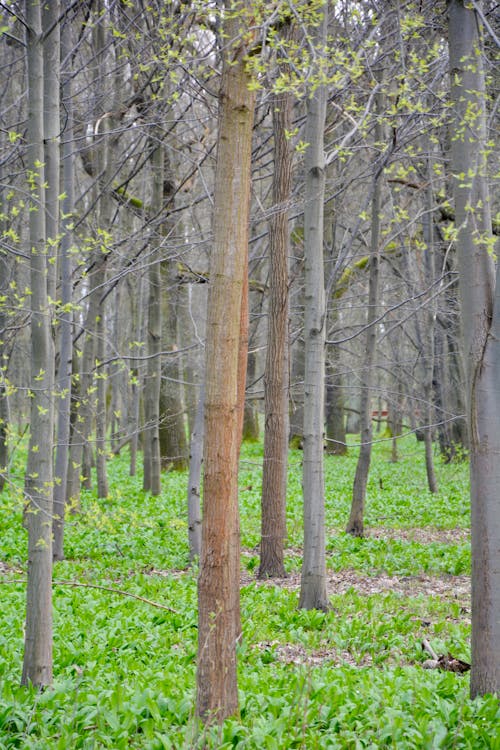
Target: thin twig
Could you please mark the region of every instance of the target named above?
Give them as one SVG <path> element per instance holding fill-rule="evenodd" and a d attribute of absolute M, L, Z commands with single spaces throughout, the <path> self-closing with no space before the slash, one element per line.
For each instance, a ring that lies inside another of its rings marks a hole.
<path fill-rule="evenodd" d="M 59 580 L 54 580 L 52 583 L 53 586 L 70 586 L 96 589 L 136 599 L 152 606 L 175 614 L 180 615 L 181 613 L 174 609 L 132 593 L 126 591 L 100 585 L 80 582 Z M 3 584 L 27 583 L 27 579 L 12 579 L 0 581 L 0 585 Z"/>

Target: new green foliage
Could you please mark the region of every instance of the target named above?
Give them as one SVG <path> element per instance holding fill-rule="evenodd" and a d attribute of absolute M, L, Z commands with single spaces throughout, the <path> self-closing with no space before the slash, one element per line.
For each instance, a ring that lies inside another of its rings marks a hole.
<path fill-rule="evenodd" d="M 298 610 L 298 585 L 301 547 L 300 451 L 289 453 L 288 525 L 290 536 L 286 560 L 291 575 L 284 585 L 255 582 L 254 546 L 258 540 L 262 445 L 244 446 L 240 474 L 240 497 L 243 547 L 242 640 L 238 654 L 241 716 L 198 735 L 193 712 L 197 631 L 196 606 L 196 571 L 187 568 L 186 475 L 165 474 L 161 496 L 155 498 L 142 491 L 142 476 L 129 478 L 126 454 L 110 462 L 110 497 L 99 503 L 92 492 L 83 492 L 81 514 L 68 517 L 66 560 L 55 564 L 54 580 L 84 584 L 78 587 L 63 584 L 54 586 L 54 688 L 41 693 L 18 687 L 22 648 L 22 617 L 26 550 L 19 497 L 6 489 L 0 508 L 1 567 L 0 598 L 0 749 L 7 749 L 178 748 L 369 748 L 500 748 L 496 730 L 500 716 L 495 698 L 468 700 L 468 676 L 422 669 L 426 656 L 419 645 L 425 637 L 436 651 L 469 660 L 470 612 L 466 595 L 455 596 L 454 580 L 462 585 L 469 566 L 466 506 L 466 464 L 438 466 L 441 493 L 431 498 L 426 489 L 423 447 L 411 437 L 403 440 L 399 464 L 389 464 L 390 447 L 385 443 L 375 444 L 372 480 L 368 487 L 368 530 L 378 535 L 356 540 L 340 532 L 348 510 L 356 450 L 353 446 L 348 457 L 325 457 L 328 576 L 347 576 L 353 583 L 335 591 L 335 577 L 329 585 L 330 612 Z M 13 459 L 13 482 L 20 482 L 22 460 Z M 142 600 L 84 585 L 104 586 L 139 596 Z M 372 594 L 360 589 L 357 580 L 374 587 Z M 430 527 L 433 512 L 440 528 Z M 433 594 L 432 581 L 443 583 Z"/>

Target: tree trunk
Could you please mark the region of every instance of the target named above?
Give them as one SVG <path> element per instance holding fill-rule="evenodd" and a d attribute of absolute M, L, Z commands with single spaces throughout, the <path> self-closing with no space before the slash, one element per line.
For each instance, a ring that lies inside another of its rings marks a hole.
<path fill-rule="evenodd" d="M 372 412 L 371 403 L 373 383 L 373 370 L 375 359 L 377 329 L 375 323 L 378 313 L 380 220 L 381 198 L 384 163 L 375 165 L 372 205 L 368 305 L 366 321 L 367 328 L 365 348 L 361 370 L 361 384 L 360 427 L 361 446 L 354 479 L 351 512 L 345 532 L 362 538 L 364 532 L 364 513 L 367 482 L 371 459 L 372 437 Z M 376 98 L 379 117 L 376 124 L 375 141 L 383 144 L 384 133 L 380 118 L 382 114 L 381 94 Z"/>
<path fill-rule="evenodd" d="M 140 392 L 139 369 L 139 361 L 137 360 L 131 362 L 131 385 L 130 389 L 132 406 L 130 412 L 130 423 L 129 430 L 131 435 L 130 450 L 130 461 L 129 472 L 130 476 L 135 476 L 136 472 L 138 447 L 139 441 L 140 409 Z M 144 278 L 141 274 L 135 285 L 130 284 L 130 302 L 133 324 L 133 331 L 134 341 L 139 342 L 143 340 L 143 306 L 142 301 L 144 293 Z"/>
<path fill-rule="evenodd" d="M 9 418 L 9 406 L 6 388 L 3 384 L 0 384 L 0 492 L 3 491 L 8 474 L 8 440 Z M 0 330 L 3 328 L 2 323 L 4 315 L 0 314 Z"/>
<path fill-rule="evenodd" d="M 97 320 L 96 331 L 96 362 L 98 365 L 96 373 L 97 383 L 96 389 L 97 399 L 96 424 L 96 460 L 97 494 L 98 498 L 106 498 L 109 493 L 109 489 L 106 466 L 107 462 L 106 437 L 106 386 L 107 374 L 104 367 L 99 364 L 103 362 L 105 354 L 105 338 L 106 334 L 105 317 L 105 306 L 101 301 L 100 308 L 100 313 Z"/>
<path fill-rule="evenodd" d="M 427 329 L 427 347 L 428 355 L 424 357 L 424 397 L 425 401 L 424 418 L 424 426 L 425 458 L 428 489 L 433 494 L 438 492 L 438 485 L 434 463 L 433 440 L 434 429 L 432 425 L 435 419 L 433 384 L 434 360 L 435 349 L 434 340 L 434 332 L 436 316 L 436 301 L 432 299 L 428 301 L 428 309 L 424 310 L 424 318 Z M 425 269 L 429 281 L 434 280 L 434 237 L 432 217 L 432 212 L 434 204 L 434 197 L 432 188 L 433 172 L 429 157 L 427 169 L 429 185 L 426 191 L 426 205 L 428 212 L 424 217 L 423 224 L 424 241 L 426 245 L 425 254 Z M 425 331 L 421 338 L 421 348 L 424 348 Z M 426 144 L 430 152 L 431 145 L 430 140 L 426 137 Z M 418 330 L 420 325 L 417 317 Z"/>
<path fill-rule="evenodd" d="M 61 310 L 59 314 L 59 339 L 60 357 L 56 383 L 57 427 L 57 444 L 55 466 L 53 537 L 53 556 L 55 560 L 64 560 L 64 521 L 67 486 L 70 434 L 71 382 L 72 370 L 72 284 L 71 275 L 72 265 L 70 251 L 73 237 L 72 230 L 74 203 L 74 178 L 72 82 L 71 68 L 69 67 L 62 74 L 62 93 L 65 109 L 65 125 L 62 138 L 63 188 L 64 196 L 62 204 L 62 235 L 60 245 L 60 256 L 59 273 L 61 288 Z M 69 66 L 70 50 L 69 27 L 63 27 L 62 48 L 62 58 L 68 60 L 67 65 Z"/>
<path fill-rule="evenodd" d="M 272 195 L 274 209 L 270 224 L 270 253 L 268 331 L 264 383 L 264 401 L 265 423 L 261 513 L 261 538 L 259 578 L 284 577 L 284 545 L 286 537 L 286 501 L 288 449 L 289 367 L 289 265 L 290 243 L 289 208 L 292 186 L 293 152 L 287 134 L 291 129 L 293 110 L 293 94 L 286 93 L 274 95 L 272 103 L 274 140 L 274 165 Z M 285 41 L 291 38 L 291 25 L 284 34 Z"/>
<path fill-rule="evenodd" d="M 45 194 L 46 229 L 47 245 L 46 250 L 49 259 L 48 268 L 48 295 L 51 300 L 56 300 L 57 260 L 57 250 L 59 238 L 60 170 L 60 135 L 61 126 L 59 113 L 60 93 L 60 28 L 58 23 L 60 10 L 60 0 L 42 4 L 42 23 L 43 31 L 46 35 L 43 46 L 44 64 L 44 169 L 46 185 Z"/>
<path fill-rule="evenodd" d="M 202 527 L 201 494 L 200 488 L 203 457 L 204 433 L 204 400 L 205 396 L 204 387 L 202 387 L 197 410 L 191 435 L 188 487 L 188 529 L 190 562 L 200 558 L 201 552 L 201 531 Z"/>
<path fill-rule="evenodd" d="M 500 692 L 500 515 L 498 511 L 498 490 L 500 483 L 500 407 L 498 399 L 500 376 L 500 264 L 494 278 L 490 209 L 487 180 L 485 83 L 482 62 L 481 26 L 479 14 L 462 0 L 449 0 L 449 42 L 451 93 L 453 121 L 451 158 L 454 182 L 459 278 L 468 396 L 468 415 L 470 450 L 472 576 L 471 696 Z"/>
<path fill-rule="evenodd" d="M 326 322 L 323 244 L 324 193 L 325 187 L 324 132 L 326 113 L 326 85 L 319 85 L 308 98 L 307 105 L 305 140 L 309 144 L 305 156 L 304 254 L 305 258 L 305 320 L 304 327 L 305 349 L 303 477 L 304 511 L 304 549 L 299 608 L 327 610 L 325 538 L 324 501 L 324 407 Z M 322 8 L 323 17 L 318 26 L 313 32 L 318 56 L 327 44 L 328 5 L 324 4 Z"/>
<path fill-rule="evenodd" d="M 147 340 L 148 350 L 147 373 L 144 384 L 144 395 L 145 429 L 143 434 L 144 468 L 143 489 L 156 496 L 161 493 L 161 466 L 159 432 L 160 410 L 161 362 L 160 354 L 161 348 L 161 280 L 160 259 L 158 255 L 158 249 L 154 249 L 154 254 L 149 266 L 149 294 Z M 155 215 L 161 212 L 163 203 L 163 148 L 159 142 L 152 154 L 151 163 L 153 174 L 153 210 Z M 157 236 L 162 236 L 160 231 Z M 158 240 L 154 239 L 155 245 Z"/>
<path fill-rule="evenodd" d="M 53 445 L 53 413 L 54 357 L 47 283 L 48 273 L 48 258 L 46 254 L 44 151 L 43 104 L 44 100 L 41 4 L 29 1 L 25 4 L 28 82 L 27 168 L 32 210 L 29 211 L 31 330 L 31 402 L 30 435 L 25 483 L 26 509 L 25 519 L 28 532 L 28 571 L 24 660 L 21 684 L 43 687 L 52 683 L 52 537 L 53 485 L 52 455 Z"/>
<path fill-rule="evenodd" d="M 337 368 L 337 362 L 333 362 L 330 367 L 330 373 L 326 387 L 326 423 L 327 453 L 334 455 L 347 455 L 346 430 L 342 379 Z M 337 356 L 332 352 L 333 356 Z"/>
<path fill-rule="evenodd" d="M 198 625 L 197 713 L 203 720 L 220 722 L 237 711 L 236 643 L 240 634 L 239 609 L 239 529 L 237 479 L 242 418 L 237 407 L 242 385 L 238 383 L 238 368 L 240 360 L 240 323 L 248 241 L 251 146 L 255 93 L 249 90 L 250 79 L 245 60 L 246 50 L 239 32 L 241 19 L 235 14 L 225 17 L 224 30 L 226 40 L 238 39 L 239 47 L 229 42 L 225 51 L 220 93 L 217 156 L 214 198 L 214 240 L 211 261 L 207 327 L 204 465 L 204 512 L 202 526 L 202 548 L 198 589 Z M 250 0 L 238 6 L 244 11 L 251 12 Z"/>
<path fill-rule="evenodd" d="M 243 441 L 256 442 L 259 440 L 259 425 L 258 414 L 255 403 L 255 400 L 250 397 L 245 397 L 244 409 L 243 430 L 242 437 Z M 247 362 L 247 372 L 246 379 L 248 383 L 253 383 L 255 379 L 256 369 L 256 356 L 255 352 L 249 352 Z"/>

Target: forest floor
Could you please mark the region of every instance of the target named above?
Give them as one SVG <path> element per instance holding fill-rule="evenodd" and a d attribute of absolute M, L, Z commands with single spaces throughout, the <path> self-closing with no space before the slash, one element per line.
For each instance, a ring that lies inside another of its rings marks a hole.
<path fill-rule="evenodd" d="M 68 516 L 65 537 L 65 560 L 54 565 L 54 688 L 41 693 L 19 687 L 22 658 L 26 565 L 26 535 L 22 527 L 22 486 L 24 455 L 14 455 L 11 487 L 0 496 L 0 749 L 79 750 L 136 748 L 182 750 L 202 748 L 279 749 L 459 748 L 500 750 L 500 711 L 497 698 L 489 696 L 471 701 L 468 696 L 469 675 L 424 668 L 430 656 L 421 646 L 425 642 L 438 654 L 470 662 L 470 555 L 467 463 L 436 465 L 440 486 L 436 496 L 426 490 L 423 446 L 411 436 L 400 441 L 398 463 L 390 462 L 390 443 L 376 444 L 368 488 L 365 539 L 357 539 L 344 534 L 358 449 L 353 444 L 347 457 L 325 457 L 327 541 L 327 583 L 331 609 L 327 612 L 298 610 L 302 545 L 301 452 L 290 451 L 287 517 L 286 579 L 258 581 L 262 444 L 244 446 L 240 470 L 242 549 L 241 598 L 243 637 L 238 649 L 240 716 L 227 721 L 221 729 L 200 730 L 193 715 L 197 641 L 196 570 L 187 565 L 186 474 L 165 474 L 160 498 L 143 493 L 141 476 L 129 477 L 126 453 L 109 462 L 110 495 L 99 501 L 93 491 L 83 492 L 80 513 Z"/>

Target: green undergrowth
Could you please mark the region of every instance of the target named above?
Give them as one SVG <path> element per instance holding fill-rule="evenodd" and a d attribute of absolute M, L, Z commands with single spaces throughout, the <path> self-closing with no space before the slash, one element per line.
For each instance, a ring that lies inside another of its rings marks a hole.
<path fill-rule="evenodd" d="M 65 539 L 66 560 L 54 565 L 54 688 L 41 694 L 19 687 L 22 657 L 25 584 L 26 535 L 21 525 L 21 503 L 13 486 L 0 499 L 0 748 L 72 749 L 133 748 L 185 750 L 191 748 L 398 748 L 490 748 L 500 750 L 498 700 L 488 697 L 471 702 L 468 698 L 468 676 L 423 669 L 422 639 L 427 639 L 436 651 L 469 660 L 470 613 L 467 602 L 453 592 L 453 576 L 467 574 L 471 563 L 467 535 L 463 531 L 454 538 L 452 530 L 468 528 L 467 464 L 437 465 L 441 491 L 434 497 L 427 492 L 422 445 L 410 438 L 400 442 L 401 461 L 391 464 L 389 443 L 376 444 L 367 501 L 367 527 L 379 534 L 356 540 L 342 533 L 347 518 L 357 450 L 352 447 L 347 457 L 325 456 L 328 572 L 332 576 L 351 576 L 342 593 L 331 584 L 331 609 L 327 613 L 299 611 L 296 585 L 302 544 L 301 451 L 291 451 L 288 502 L 289 586 L 252 580 L 258 562 L 259 512 L 262 466 L 262 445 L 244 445 L 240 478 L 244 584 L 242 591 L 243 640 L 239 648 L 240 717 L 227 721 L 221 729 L 198 730 L 193 711 L 197 640 L 196 571 L 187 567 L 186 474 L 165 474 L 161 496 L 155 499 L 141 490 L 141 477 L 129 478 L 126 454 L 109 463 L 110 496 L 99 502 L 92 491 L 83 493 L 81 512 L 68 517 Z M 419 589 L 419 579 L 435 576 L 448 587 Z M 13 482 L 21 486 L 22 460 L 14 464 Z M 390 585 L 390 577 L 409 584 L 406 593 Z M 381 576 L 388 578 L 386 589 L 368 587 Z M 404 533 L 415 529 L 429 531 L 429 538 Z M 358 579 L 369 582 L 362 591 L 355 586 Z M 452 531 L 448 537 L 438 535 L 440 530 Z"/>

